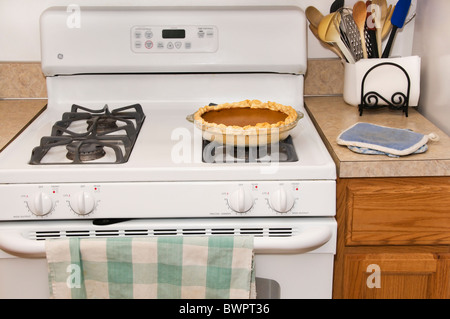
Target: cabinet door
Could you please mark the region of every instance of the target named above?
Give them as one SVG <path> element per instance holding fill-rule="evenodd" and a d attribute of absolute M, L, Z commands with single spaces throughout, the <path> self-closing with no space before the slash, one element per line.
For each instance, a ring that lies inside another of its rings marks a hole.
<path fill-rule="evenodd" d="M 438 262 L 438 257 L 430 253 L 406 253 L 404 254 L 347 254 L 344 258 L 344 298 L 379 299 L 412 299 L 437 298 L 436 293 Z"/>
<path fill-rule="evenodd" d="M 450 256 L 449 252 L 444 254 L 438 254 L 439 257 L 437 273 L 435 277 L 435 284 L 434 282 L 435 289 L 432 298 L 441 299 L 450 299 Z"/>
<path fill-rule="evenodd" d="M 346 194 L 346 202 L 344 207 L 347 211 L 346 218 L 346 232 L 345 237 L 347 246 L 376 245 L 450 245 L 450 179 L 430 178 L 415 179 L 411 178 L 398 179 L 371 179 L 349 180 L 344 194 Z"/>

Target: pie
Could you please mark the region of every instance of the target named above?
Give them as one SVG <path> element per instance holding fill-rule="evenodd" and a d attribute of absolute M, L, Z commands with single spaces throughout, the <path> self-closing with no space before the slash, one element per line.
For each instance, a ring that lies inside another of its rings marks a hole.
<path fill-rule="evenodd" d="M 210 127 L 240 129 L 248 130 L 255 129 L 265 129 L 278 128 L 286 126 L 296 122 L 299 114 L 290 106 L 287 106 L 273 102 L 264 103 L 258 100 L 245 100 L 240 102 L 227 103 L 216 105 L 209 105 L 199 109 L 194 115 L 194 119 L 196 123 Z"/>

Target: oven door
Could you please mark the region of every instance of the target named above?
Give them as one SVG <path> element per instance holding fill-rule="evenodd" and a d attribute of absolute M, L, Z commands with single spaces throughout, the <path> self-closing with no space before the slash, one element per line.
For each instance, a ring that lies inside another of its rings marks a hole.
<path fill-rule="evenodd" d="M 238 219 L 186 220 L 133 220 L 114 224 L 99 226 L 87 220 L 83 221 L 19 222 L 4 222 L 0 224 L 0 298 L 49 298 L 47 271 L 47 262 L 45 258 L 45 239 L 89 234 L 90 237 L 103 236 L 171 236 L 188 236 L 201 235 L 212 236 L 235 235 L 254 235 L 254 243 L 257 298 L 270 299 L 282 298 L 286 299 L 293 298 L 322 299 L 331 298 L 332 294 L 333 268 L 334 256 L 336 248 L 336 222 L 334 218 L 323 217 L 317 218 Z M 142 233 L 135 233 L 137 228 Z"/>

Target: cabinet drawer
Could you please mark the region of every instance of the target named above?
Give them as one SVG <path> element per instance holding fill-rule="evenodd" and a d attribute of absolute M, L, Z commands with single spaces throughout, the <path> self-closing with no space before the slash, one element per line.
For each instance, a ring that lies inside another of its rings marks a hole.
<path fill-rule="evenodd" d="M 391 254 L 386 253 L 382 254 L 349 254 L 344 257 L 344 281 L 343 298 L 374 299 L 420 299 L 439 298 L 436 294 L 440 287 L 445 288 L 445 285 L 439 284 L 437 281 L 439 274 L 439 261 L 438 256 L 430 253 L 407 253 Z"/>
<path fill-rule="evenodd" d="M 349 180 L 345 190 L 347 210 L 346 231 L 346 245 L 425 245 L 450 244 L 450 185 L 449 178 L 400 178 L 384 179 L 371 179 Z"/>

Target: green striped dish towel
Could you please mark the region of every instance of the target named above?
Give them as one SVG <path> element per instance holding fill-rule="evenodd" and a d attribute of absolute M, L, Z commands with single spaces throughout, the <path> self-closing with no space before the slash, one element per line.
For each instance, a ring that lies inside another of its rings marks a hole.
<path fill-rule="evenodd" d="M 143 238 L 129 237 L 95 238 L 66 238 L 46 240 L 46 249 L 49 274 L 50 293 L 52 298 L 67 298 L 82 299 L 86 298 L 117 299 L 121 298 L 208 299 L 247 299 L 256 297 L 254 269 L 253 237 L 243 236 L 213 236 L 193 237 L 173 236 L 169 237 L 147 237 Z"/>

